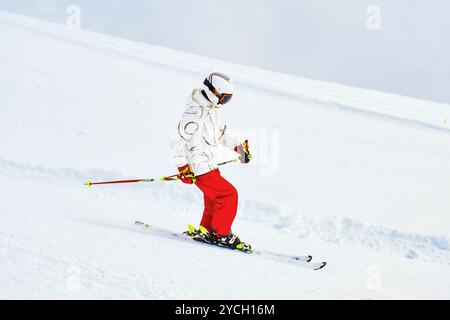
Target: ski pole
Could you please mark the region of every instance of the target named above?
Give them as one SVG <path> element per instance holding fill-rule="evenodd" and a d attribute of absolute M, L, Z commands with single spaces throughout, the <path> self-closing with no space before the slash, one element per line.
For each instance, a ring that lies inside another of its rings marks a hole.
<path fill-rule="evenodd" d="M 92 185 L 113 184 L 133 183 L 144 182 L 166 181 L 174 181 L 179 180 L 178 175 L 179 174 L 173 174 L 175 175 L 167 176 L 163 176 L 160 178 L 146 178 L 142 179 L 124 180 L 107 181 L 97 182 L 93 182 L 89 181 L 83 185 L 85 185 L 91 187 Z M 240 160 L 241 159 L 237 158 L 235 159 L 223 162 L 217 165 L 222 166 L 226 164 L 236 162 Z"/>
<path fill-rule="evenodd" d="M 231 163 L 235 162 L 240 161 L 240 157 L 237 158 L 223 162 L 218 164 L 218 166 L 220 166 Z"/>
<path fill-rule="evenodd" d="M 92 186 L 92 185 L 111 184 L 132 183 L 144 182 L 165 181 L 173 181 L 178 180 L 177 174 L 169 176 L 164 176 L 160 178 L 146 178 L 142 179 L 126 180 L 106 181 L 98 182 L 93 182 L 89 181 L 83 185 Z"/>

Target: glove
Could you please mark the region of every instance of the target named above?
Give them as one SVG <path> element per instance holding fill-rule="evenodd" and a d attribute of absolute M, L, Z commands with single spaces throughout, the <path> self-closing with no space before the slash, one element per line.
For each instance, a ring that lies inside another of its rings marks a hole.
<path fill-rule="evenodd" d="M 250 162 L 251 159 L 252 161 L 252 157 L 250 153 L 249 154 L 249 149 L 248 140 L 246 140 L 240 145 L 235 147 L 234 151 L 240 154 L 240 162 L 242 163 L 246 163 Z"/>
<path fill-rule="evenodd" d="M 179 172 L 179 173 L 177 176 L 182 182 L 188 184 L 192 184 L 196 182 L 196 178 L 192 172 L 188 164 L 186 164 L 178 168 Z"/>

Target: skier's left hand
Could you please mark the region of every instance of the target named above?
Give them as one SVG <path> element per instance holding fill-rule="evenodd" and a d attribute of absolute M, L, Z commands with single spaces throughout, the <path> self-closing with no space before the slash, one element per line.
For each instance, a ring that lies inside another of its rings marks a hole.
<path fill-rule="evenodd" d="M 240 162 L 243 163 L 247 163 L 251 161 L 252 159 L 252 157 L 249 151 L 249 147 L 248 140 L 245 140 L 243 143 L 238 146 L 235 147 L 234 151 L 240 154 Z"/>
<path fill-rule="evenodd" d="M 179 173 L 177 176 L 183 183 L 188 184 L 192 184 L 196 182 L 196 178 L 192 172 L 189 165 L 187 164 L 184 165 L 178 168 L 179 172 Z"/>

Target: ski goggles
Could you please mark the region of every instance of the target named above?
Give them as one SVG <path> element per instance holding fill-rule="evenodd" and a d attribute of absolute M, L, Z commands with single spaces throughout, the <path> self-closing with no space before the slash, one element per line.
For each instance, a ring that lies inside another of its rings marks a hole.
<path fill-rule="evenodd" d="M 225 93 L 221 93 L 217 91 L 215 87 L 210 83 L 208 79 L 206 79 L 205 78 L 204 85 L 208 87 L 208 88 L 218 99 L 218 104 L 222 104 L 222 105 L 227 103 L 231 100 L 232 96 L 232 94 Z"/>

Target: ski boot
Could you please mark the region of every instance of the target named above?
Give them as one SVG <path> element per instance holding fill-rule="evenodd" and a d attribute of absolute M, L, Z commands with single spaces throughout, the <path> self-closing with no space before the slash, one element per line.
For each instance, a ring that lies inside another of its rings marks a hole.
<path fill-rule="evenodd" d="M 192 238 L 199 234 L 200 230 L 195 228 L 195 226 L 189 224 L 188 226 L 188 230 L 183 232 L 183 235 L 185 235 Z"/>
<path fill-rule="evenodd" d="M 223 237 L 219 237 L 213 232 L 212 232 L 210 237 L 214 239 L 214 243 L 219 246 L 225 247 L 233 250 L 237 250 L 242 251 L 246 253 L 252 253 L 251 247 L 252 246 L 240 240 L 237 236 L 232 233 L 228 235 Z"/>
<path fill-rule="evenodd" d="M 215 244 L 214 238 L 210 235 L 212 234 L 205 228 L 206 227 L 200 226 L 198 230 L 198 234 L 193 238 L 194 240 L 210 244 Z"/>
<path fill-rule="evenodd" d="M 215 232 L 209 232 L 205 227 L 201 226 L 197 229 L 192 225 L 188 225 L 188 230 L 182 233 L 185 235 L 190 237 L 194 240 L 200 242 L 219 246 L 234 250 L 238 250 L 247 253 L 252 253 L 251 247 L 252 246 L 242 241 L 235 235 L 231 233 L 227 236 L 223 237 L 218 237 Z"/>
<path fill-rule="evenodd" d="M 208 230 L 202 226 L 200 226 L 198 230 L 194 225 L 188 225 L 188 230 L 182 233 L 185 235 L 192 238 L 193 240 L 210 244 L 214 244 L 214 242 Z"/>

